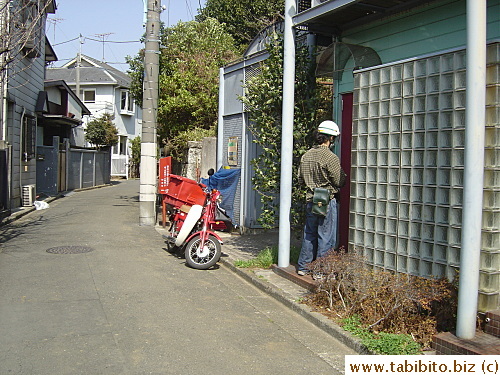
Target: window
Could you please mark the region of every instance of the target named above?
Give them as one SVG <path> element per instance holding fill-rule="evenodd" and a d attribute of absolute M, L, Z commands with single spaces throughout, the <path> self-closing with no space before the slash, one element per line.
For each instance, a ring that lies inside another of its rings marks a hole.
<path fill-rule="evenodd" d="M 128 109 L 129 112 L 133 112 L 134 108 L 134 104 L 133 99 L 129 94 Z"/>
<path fill-rule="evenodd" d="M 126 155 L 127 153 L 127 136 L 119 136 L 119 138 L 118 143 L 112 146 L 112 151 L 113 155 Z"/>
<path fill-rule="evenodd" d="M 125 136 L 120 136 L 120 141 L 119 139 L 120 147 L 120 154 L 122 155 L 126 155 L 127 153 L 127 137 Z"/>
<path fill-rule="evenodd" d="M 30 160 L 35 156 L 36 152 L 36 129 L 37 123 L 36 118 L 27 116 L 25 116 L 23 120 L 23 130 L 22 149 L 24 162 Z"/>
<path fill-rule="evenodd" d="M 127 107 L 128 96 L 128 92 L 126 91 L 121 91 L 121 111 L 124 111 Z"/>
<path fill-rule="evenodd" d="M 127 90 L 122 90 L 121 93 L 120 104 L 121 112 L 122 114 L 126 113 L 130 114 L 134 110 L 134 106 L 133 99 L 130 94 L 131 93 Z"/>
<path fill-rule="evenodd" d="M 96 94 L 95 90 L 84 90 L 83 93 L 83 99 L 84 103 L 95 103 L 96 95 Z"/>

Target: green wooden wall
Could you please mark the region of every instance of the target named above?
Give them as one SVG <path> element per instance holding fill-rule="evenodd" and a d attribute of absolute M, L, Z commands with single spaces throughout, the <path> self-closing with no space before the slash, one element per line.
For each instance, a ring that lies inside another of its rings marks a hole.
<path fill-rule="evenodd" d="M 444 0 L 439 2 L 419 7 L 409 12 L 387 18 L 344 32 L 341 41 L 345 43 L 357 44 L 370 47 L 378 53 L 383 64 L 433 53 L 455 48 L 466 47 L 466 0 Z M 492 41 L 500 38 L 500 0 L 487 0 L 487 40 Z M 352 71 L 353 65 L 352 60 L 347 66 L 339 86 L 339 93 L 349 92 L 353 91 L 353 78 Z"/>

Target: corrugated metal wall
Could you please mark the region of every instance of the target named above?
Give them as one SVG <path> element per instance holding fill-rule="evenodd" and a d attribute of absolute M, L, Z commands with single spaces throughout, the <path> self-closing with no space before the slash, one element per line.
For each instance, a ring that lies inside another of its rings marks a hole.
<path fill-rule="evenodd" d="M 241 168 L 241 174 L 234 204 L 235 212 L 235 220 L 237 225 L 247 228 L 257 228 L 261 226 L 256 222 L 260 214 L 260 199 L 257 193 L 252 189 L 251 179 L 253 175 L 253 170 L 249 162 L 257 156 L 258 149 L 252 141 L 252 135 L 248 129 L 248 120 L 243 103 L 238 97 L 244 95 L 243 85 L 247 83 L 249 79 L 257 75 L 260 71 L 259 63 L 264 60 L 266 55 L 258 54 L 248 59 L 225 68 L 224 77 L 224 90 L 225 94 L 223 99 L 223 164 L 228 166 L 228 143 L 230 137 L 238 137 L 238 165 L 233 168 Z"/>
<path fill-rule="evenodd" d="M 67 174 L 68 184 L 67 189 L 69 190 L 92 187 L 110 183 L 110 172 L 111 166 L 110 155 L 110 151 L 81 150 L 79 149 L 68 149 L 67 154 L 68 160 L 67 167 L 68 165 Z"/>
<path fill-rule="evenodd" d="M 228 144 L 231 137 L 238 137 L 238 165 L 232 167 L 237 168 L 242 168 L 242 143 L 246 140 L 241 136 L 243 135 L 242 130 L 244 125 L 243 120 L 243 113 L 223 117 L 224 119 L 224 125 L 223 156 L 223 162 L 226 167 L 228 164 Z M 241 204 L 242 200 L 241 193 L 241 175 L 235 196 L 234 205 L 234 224 L 240 226 L 242 225 L 240 217 L 241 211 Z"/>

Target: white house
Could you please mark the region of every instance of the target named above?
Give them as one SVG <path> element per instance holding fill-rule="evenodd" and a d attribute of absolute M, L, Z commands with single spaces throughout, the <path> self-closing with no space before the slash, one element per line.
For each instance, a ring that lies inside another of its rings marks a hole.
<path fill-rule="evenodd" d="M 103 113 L 110 113 L 114 115 L 114 124 L 118 130 L 119 140 L 118 144 L 113 147 L 111 172 L 111 176 L 128 176 L 128 161 L 130 154 L 130 141 L 141 134 L 142 122 L 142 110 L 135 103 L 131 96 L 130 91 L 131 78 L 125 73 L 107 64 L 81 54 L 78 68 L 78 56 L 60 68 L 53 68 L 47 69 L 47 80 L 64 80 L 73 91 L 77 92 L 77 84 L 80 88 L 79 96 L 87 108 L 91 111 L 91 115 L 84 118 L 83 128 L 79 130 L 79 134 L 74 134 L 76 143 L 81 146 L 85 146 L 84 130 L 87 123 L 93 119 L 101 117 Z"/>

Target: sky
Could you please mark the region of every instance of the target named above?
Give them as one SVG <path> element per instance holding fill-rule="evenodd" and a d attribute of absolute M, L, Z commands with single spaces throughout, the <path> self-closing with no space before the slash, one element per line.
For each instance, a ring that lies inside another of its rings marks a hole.
<path fill-rule="evenodd" d="M 58 59 L 54 66 L 61 66 L 76 56 L 80 47 L 79 35 L 83 35 L 81 47 L 82 54 L 104 61 L 118 69 L 124 71 L 128 69 L 125 59 L 126 55 L 135 56 L 143 46 L 139 41 L 145 30 L 143 26 L 144 16 L 144 5 L 143 0 L 56 0 L 57 4 L 56 14 L 49 14 L 47 25 L 47 36 L 55 51 Z M 181 21 L 186 22 L 194 19 L 200 7 L 204 6 L 206 0 L 162 0 L 162 5 L 166 6 L 166 10 L 161 13 L 161 20 L 168 26 L 172 26 Z"/>

